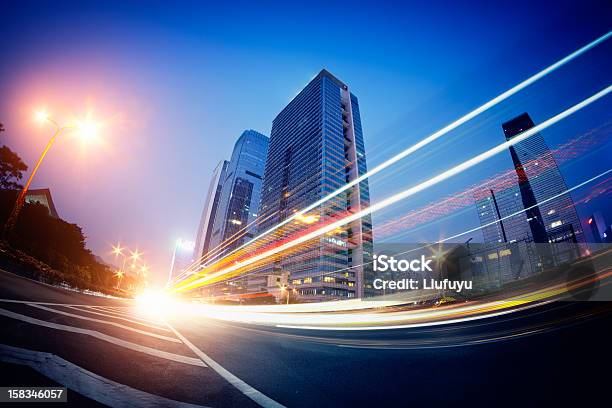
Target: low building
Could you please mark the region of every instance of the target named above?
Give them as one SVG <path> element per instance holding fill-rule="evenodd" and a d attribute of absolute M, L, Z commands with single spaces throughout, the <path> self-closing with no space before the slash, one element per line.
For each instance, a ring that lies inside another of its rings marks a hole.
<path fill-rule="evenodd" d="M 50 191 L 47 187 L 43 189 L 31 189 L 26 193 L 25 202 L 28 203 L 38 203 L 46 207 L 48 211 L 50 216 L 55 218 L 59 218 L 55 205 L 54 205 Z"/>

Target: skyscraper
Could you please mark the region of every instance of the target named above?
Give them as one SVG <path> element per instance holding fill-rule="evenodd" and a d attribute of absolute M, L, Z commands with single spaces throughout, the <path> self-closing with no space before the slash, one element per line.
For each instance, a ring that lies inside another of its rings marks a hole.
<path fill-rule="evenodd" d="M 601 211 L 595 211 L 587 220 L 587 225 L 590 227 L 593 238 L 593 242 L 598 243 L 606 242 L 608 237 L 607 229 L 608 227 L 605 222 L 605 220 Z"/>
<path fill-rule="evenodd" d="M 500 243 L 521 241 L 525 240 L 533 243 L 533 237 L 526 213 L 523 211 L 524 207 L 523 201 L 520 193 L 520 189 L 516 186 L 499 191 L 495 191 L 491 189 L 478 193 L 476 199 L 476 204 L 479 218 L 482 228 L 485 243 Z"/>
<path fill-rule="evenodd" d="M 262 232 L 367 172 L 358 100 L 349 90 L 348 86 L 323 69 L 277 116 L 273 122 L 267 161 L 264 175 L 260 213 L 265 217 L 258 231 Z M 332 233 L 312 240 L 290 254 L 283 254 L 271 261 L 267 271 L 278 274 L 289 273 L 290 286 L 297 291 L 303 300 L 320 300 L 361 297 L 371 291 L 371 272 L 369 268 L 372 249 L 371 221 L 369 215 Z M 369 205 L 369 189 L 367 181 L 363 181 L 311 211 L 297 222 L 305 225 L 316 222 L 324 222 L 356 212 Z"/>
<path fill-rule="evenodd" d="M 180 276 L 188 274 L 188 269 L 194 261 L 194 255 L 195 243 L 192 241 L 182 239 L 178 239 L 175 243 L 172 258 L 167 284 L 169 285 Z"/>
<path fill-rule="evenodd" d="M 472 253 L 474 259 L 479 258 L 480 266 L 484 266 L 487 277 L 492 277 L 502 283 L 525 277 L 541 271 L 542 267 L 541 256 L 537 252 L 530 226 L 530 222 L 525 211 L 519 185 L 497 191 L 490 189 L 476 193 L 476 205 L 483 235 L 485 245 L 481 247 L 479 253 Z"/>
<path fill-rule="evenodd" d="M 564 194 L 567 190 L 567 186 L 560 172 L 553 156 L 540 132 L 509 148 L 517 175 L 523 202 L 533 237 L 536 243 L 584 242 L 582 228 L 572 199 L 569 194 Z M 510 140 L 517 135 L 535 126 L 533 121 L 527 113 L 523 113 L 502 125 L 506 140 Z"/>
<path fill-rule="evenodd" d="M 197 259 L 203 256 L 208 252 L 213 228 L 213 224 L 217 213 L 217 210 L 223 184 L 222 183 L 226 177 L 226 172 L 229 162 L 223 159 L 214 169 L 205 201 L 195 243 L 194 257 Z"/>
<path fill-rule="evenodd" d="M 261 185 L 268 149 L 268 137 L 253 130 L 245 130 L 235 143 L 231 159 L 226 169 L 225 178 L 221 183 L 218 207 L 215 215 L 210 242 L 208 250 L 218 253 L 225 253 L 241 245 L 252 238 L 256 229 L 256 220 L 258 216 L 260 199 Z"/>
<path fill-rule="evenodd" d="M 476 206 L 483 233 L 484 243 L 489 245 L 488 253 L 495 261 L 495 265 L 499 265 L 499 254 L 506 254 L 511 257 L 518 256 L 517 261 L 513 261 L 503 267 L 497 266 L 499 274 L 504 281 L 527 275 L 566 261 L 574 259 L 578 254 L 577 243 L 583 242 L 583 233 L 574 204 L 569 194 L 564 194 L 567 190 L 565 182 L 552 155 L 541 134 L 537 133 L 509 148 L 516 174 L 516 184 L 509 188 L 503 183 L 505 188 L 495 191 L 491 189 L 476 194 Z M 510 140 L 519 134 L 535 126 L 528 114 L 524 113 L 501 125 L 506 139 Z M 519 273 L 514 269 L 519 259 L 522 263 Z"/>

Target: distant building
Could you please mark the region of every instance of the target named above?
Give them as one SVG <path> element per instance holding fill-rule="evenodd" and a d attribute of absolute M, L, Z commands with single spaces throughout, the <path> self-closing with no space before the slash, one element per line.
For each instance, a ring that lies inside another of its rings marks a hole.
<path fill-rule="evenodd" d="M 187 268 L 192 265 L 194 258 L 195 243 L 191 241 L 179 239 L 175 243 L 173 253 L 168 279 L 168 284 L 182 274 L 186 272 Z"/>
<path fill-rule="evenodd" d="M 258 218 L 262 180 L 268 149 L 268 137 L 253 130 L 245 130 L 235 143 L 231 159 L 227 167 L 224 180 L 220 182 L 221 188 L 208 250 L 220 253 L 227 253 L 253 238 L 257 228 L 255 222 Z"/>
<path fill-rule="evenodd" d="M 55 218 L 59 218 L 55 205 L 54 205 L 50 191 L 50 189 L 45 188 L 43 189 L 29 189 L 26 194 L 25 199 L 25 203 L 38 203 L 46 207 L 48 211 L 50 216 Z"/>
<path fill-rule="evenodd" d="M 584 242 L 583 231 L 572 199 L 567 190 L 567 186 L 549 149 L 539 132 L 509 148 L 518 178 L 518 182 L 524 206 L 535 243 L 548 242 L 554 243 L 565 242 Z M 533 121 L 527 113 L 523 113 L 502 125 L 506 140 L 510 140 L 519 134 L 535 126 Z"/>
<path fill-rule="evenodd" d="M 217 211 L 222 188 L 226 175 L 227 167 L 229 162 L 223 159 L 214 169 L 205 201 L 195 243 L 194 258 L 198 258 L 202 257 L 209 251 L 210 241 L 212 234 L 213 226 Z"/>
<path fill-rule="evenodd" d="M 530 275 L 539 272 L 542 268 L 540 257 L 535 251 L 532 230 L 523 206 L 523 201 L 519 187 L 515 186 L 498 192 L 488 190 L 479 194 L 476 201 L 476 206 L 482 230 L 485 245 L 480 246 L 472 245 L 472 268 L 483 267 L 487 277 L 493 276 L 502 283 Z M 480 252 L 475 252 L 476 248 Z"/>
<path fill-rule="evenodd" d="M 263 232 L 367 172 L 365 152 L 357 97 L 349 91 L 349 87 L 326 70 L 322 70 L 273 120 L 270 143 L 263 183 L 260 213 L 264 217 L 258 231 Z M 249 277 L 249 291 L 261 289 L 266 290 L 269 275 L 288 273 L 290 287 L 295 288 L 302 301 L 360 298 L 371 291 L 372 226 L 370 217 L 366 216 L 326 235 L 313 240 L 289 254 L 283 254 L 269 261 L 269 265 L 260 274 Z M 300 228 L 312 223 L 329 221 L 360 210 L 370 205 L 368 181 L 363 181 L 324 203 L 296 222 L 301 226 L 280 229 L 274 239 L 291 232 L 291 228 Z"/>
<path fill-rule="evenodd" d="M 583 231 L 573 201 L 567 192 L 567 187 L 555 161 L 541 134 L 537 133 L 509 148 L 517 176 L 516 185 L 497 191 L 490 189 L 476 193 L 476 206 L 485 244 L 474 258 L 490 269 L 494 269 L 494 275 L 502 282 L 527 276 L 557 264 L 573 260 L 580 254 L 577 243 L 584 242 Z M 521 133 L 535 126 L 528 114 L 524 113 L 502 125 L 506 140 L 510 140 Z M 488 270 L 488 276 L 493 271 Z"/>
<path fill-rule="evenodd" d="M 587 224 L 591 231 L 595 243 L 601 243 L 610 242 L 609 231 L 610 227 L 606 223 L 602 213 L 598 211 L 592 214 L 587 220 Z"/>
<path fill-rule="evenodd" d="M 525 240 L 530 241 L 534 241 L 528 218 L 524 209 L 520 188 L 517 186 L 496 192 L 490 189 L 479 193 L 476 199 L 476 205 L 485 243 L 496 243 L 513 242 Z"/>

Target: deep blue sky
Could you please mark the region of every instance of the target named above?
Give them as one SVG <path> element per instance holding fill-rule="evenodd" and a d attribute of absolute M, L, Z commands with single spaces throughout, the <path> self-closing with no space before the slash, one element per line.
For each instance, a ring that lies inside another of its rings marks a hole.
<path fill-rule="evenodd" d="M 44 144 L 49 130 L 35 127 L 29 121 L 32 110 L 44 105 L 59 118 L 91 108 L 108 123 L 103 132 L 103 145 L 82 147 L 67 137 L 55 146 L 33 186 L 51 188 L 60 216 L 83 226 L 93 250 L 102 256 L 117 239 L 132 247 L 139 245 L 160 275 L 166 274 L 175 238 L 194 238 L 210 174 L 218 159 L 229 158 L 234 141 L 246 127 L 269 134 L 273 117 L 323 66 L 345 81 L 359 98 L 370 167 L 549 64 L 611 29 L 612 9 L 606 2 L 472 2 L 368 3 L 350 2 L 305 2 L 291 6 L 283 2 L 240 2 L 205 4 L 182 2 L 67 2 L 19 1 L 0 5 L 0 53 L 0 119 L 7 129 L 1 142 L 11 146 L 31 165 Z M 499 123 L 527 109 L 538 122 L 609 84 L 609 46 L 509 104 L 466 129 L 480 130 L 480 139 L 470 137 L 459 143 L 438 145 L 459 160 L 484 149 L 500 142 Z M 610 119 L 609 100 L 597 106 L 593 117 L 568 125 L 568 131 L 550 135 L 551 146 Z M 393 177 L 372 181 L 373 202 L 408 184 L 403 165 L 392 172 Z M 609 148 L 586 165 L 578 164 L 568 171 L 568 185 L 601 171 Z M 423 197 L 423 204 L 461 187 L 466 178 Z M 442 167 L 437 160 L 415 176 L 415 181 Z M 493 172 L 507 164 L 507 159 L 482 170 Z"/>

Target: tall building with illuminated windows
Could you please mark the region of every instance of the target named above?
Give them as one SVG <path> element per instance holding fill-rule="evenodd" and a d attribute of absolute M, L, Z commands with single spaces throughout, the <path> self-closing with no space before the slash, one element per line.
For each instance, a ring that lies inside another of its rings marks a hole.
<path fill-rule="evenodd" d="M 517 175 L 520 192 L 535 242 L 555 243 L 568 242 L 578 243 L 584 241 L 583 231 L 571 196 L 566 193 L 567 186 L 554 158 L 543 137 L 539 132 L 519 143 L 510 147 L 510 151 Z M 531 118 L 526 112 L 501 125 L 506 139 L 510 140 L 519 134 L 535 126 Z"/>
<path fill-rule="evenodd" d="M 367 171 L 358 99 L 345 84 L 326 70 L 322 70 L 276 117 L 273 122 L 263 184 L 260 211 L 264 218 L 259 229 L 261 233 L 362 175 Z M 371 280 L 372 233 L 371 218 L 367 216 L 332 232 L 309 241 L 290 253 L 281 254 L 267 265 L 268 274 L 288 274 L 289 287 L 296 291 L 302 300 L 311 301 L 335 299 L 358 298 L 372 293 Z M 339 219 L 370 205 L 368 181 L 363 181 L 319 206 L 295 221 L 298 227 L 308 228 L 310 224 L 317 225 Z M 291 237 L 291 225 L 276 231 L 276 239 Z M 265 289 L 250 286 L 249 291 Z"/>
<path fill-rule="evenodd" d="M 208 250 L 212 253 L 226 253 L 248 241 L 254 236 L 259 209 L 261 185 L 268 149 L 268 137 L 253 130 L 245 130 L 238 139 L 235 144 L 231 158 L 225 172 L 225 176 L 221 183 L 221 190 L 219 196 L 219 202 L 214 221 Z"/>
<path fill-rule="evenodd" d="M 476 206 L 481 225 L 485 244 L 489 244 L 489 251 L 486 255 L 491 257 L 496 265 L 501 265 L 499 253 L 518 257 L 505 267 L 496 266 L 504 281 L 538 272 L 545 268 L 574 259 L 579 255 L 578 243 L 584 242 L 584 234 L 571 196 L 566 193 L 567 187 L 554 158 L 542 135 L 537 133 L 509 148 L 517 179 L 512 187 L 505 186 L 499 190 L 489 189 L 476 194 Z M 521 133 L 535 126 L 531 118 L 526 112 L 501 125 L 506 139 L 510 140 Z M 515 270 L 517 265 L 521 266 L 521 274 Z"/>

